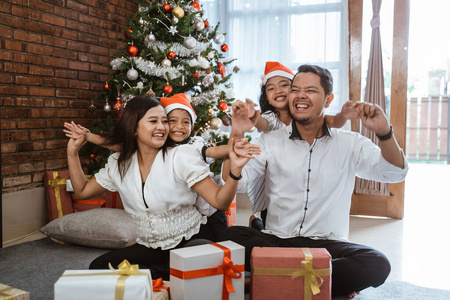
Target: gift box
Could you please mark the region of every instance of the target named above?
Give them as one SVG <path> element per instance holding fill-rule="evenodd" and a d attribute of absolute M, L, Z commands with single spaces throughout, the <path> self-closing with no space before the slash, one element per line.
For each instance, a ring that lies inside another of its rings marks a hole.
<path fill-rule="evenodd" d="M 297 299 L 314 300 L 331 299 L 331 257 L 327 250 L 323 248 L 287 248 L 265 247 L 254 247 L 252 251 L 251 260 L 251 265 L 252 269 L 250 298 L 255 300 L 264 299 Z"/>
<path fill-rule="evenodd" d="M 228 226 L 232 226 L 236 225 L 236 196 L 235 196 L 232 203 L 231 203 L 229 208 L 225 211 L 226 217 L 227 215 L 227 220 Z"/>
<path fill-rule="evenodd" d="M 15 288 L 0 283 L 0 299 L 15 300 L 29 300 L 29 292 L 28 292 Z"/>
<path fill-rule="evenodd" d="M 119 270 L 66 270 L 54 285 L 54 300 L 90 299 L 101 300 L 120 299 L 137 300 L 141 299 L 150 300 L 152 297 L 152 285 L 151 274 L 149 270 L 139 270 L 138 265 L 130 265 L 126 260 L 119 265 Z"/>
<path fill-rule="evenodd" d="M 66 183 L 68 176 L 68 170 L 62 171 L 48 171 L 44 173 L 44 187 L 46 196 L 49 222 L 64 215 L 73 213 L 73 206 L 72 202 L 71 193 L 66 191 Z"/>
<path fill-rule="evenodd" d="M 168 300 L 170 299 L 169 294 L 170 296 L 170 282 L 168 281 L 163 281 L 162 278 L 157 278 L 159 279 L 153 280 L 153 287 L 152 300 Z"/>
<path fill-rule="evenodd" d="M 170 296 L 172 300 L 189 300 L 206 299 L 211 300 L 234 299 L 244 299 L 244 270 L 245 248 L 238 244 L 231 241 L 215 243 L 170 250 Z"/>

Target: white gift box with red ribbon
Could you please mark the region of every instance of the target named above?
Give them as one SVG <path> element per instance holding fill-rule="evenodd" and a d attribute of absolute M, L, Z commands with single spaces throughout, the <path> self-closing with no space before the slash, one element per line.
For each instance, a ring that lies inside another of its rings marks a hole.
<path fill-rule="evenodd" d="M 231 241 L 215 243 L 176 249 L 170 251 L 170 300 L 196 300 L 200 299 L 217 300 L 244 300 L 244 279 L 245 247 Z"/>

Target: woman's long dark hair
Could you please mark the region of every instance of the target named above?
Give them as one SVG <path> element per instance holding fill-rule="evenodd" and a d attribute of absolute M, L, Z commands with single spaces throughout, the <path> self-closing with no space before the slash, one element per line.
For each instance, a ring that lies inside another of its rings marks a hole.
<path fill-rule="evenodd" d="M 107 142 L 104 145 L 121 145 L 121 151 L 118 160 L 118 167 L 121 178 L 123 178 L 131 163 L 131 156 L 138 150 L 138 146 L 136 136 L 135 137 L 138 123 L 149 110 L 157 106 L 161 106 L 161 103 L 156 99 L 147 95 L 135 97 L 128 101 L 125 108 L 112 133 L 105 133 L 101 135 L 106 138 Z M 175 143 L 168 138 L 161 150 L 163 150 L 163 156 L 167 153 L 167 148 L 175 146 Z"/>

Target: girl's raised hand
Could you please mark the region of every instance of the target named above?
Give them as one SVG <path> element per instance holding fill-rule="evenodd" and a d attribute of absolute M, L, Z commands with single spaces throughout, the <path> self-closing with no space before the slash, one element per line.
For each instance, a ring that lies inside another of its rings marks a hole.
<path fill-rule="evenodd" d="M 261 152 L 260 146 L 252 144 L 248 142 L 248 138 L 244 138 L 242 139 L 236 140 L 234 146 L 234 151 L 238 156 L 250 158 L 251 159 L 255 157 L 252 155 L 259 155 Z"/>
<path fill-rule="evenodd" d="M 65 122 L 64 125 L 65 129 L 63 129 L 63 131 L 67 137 L 75 139 L 77 139 L 81 138 L 82 134 L 85 133 L 90 133 L 89 129 L 86 128 L 81 125 L 77 124 L 76 124 L 72 121 L 69 123 Z"/>

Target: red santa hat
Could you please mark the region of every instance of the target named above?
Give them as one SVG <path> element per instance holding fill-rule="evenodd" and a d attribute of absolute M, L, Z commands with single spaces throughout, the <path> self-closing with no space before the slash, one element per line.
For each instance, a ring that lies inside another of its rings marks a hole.
<path fill-rule="evenodd" d="M 168 98 L 164 97 L 160 97 L 160 101 L 167 115 L 173 110 L 176 109 L 181 109 L 186 110 L 189 114 L 191 118 L 192 124 L 194 124 L 196 119 L 196 114 L 189 101 L 184 93 L 180 93 L 172 96 Z"/>
<path fill-rule="evenodd" d="M 266 62 L 264 75 L 262 77 L 261 87 L 262 87 L 266 84 L 269 79 L 276 76 L 280 76 L 285 77 L 291 80 L 293 79 L 295 74 L 294 75 L 293 71 L 279 63 L 280 62 Z"/>

